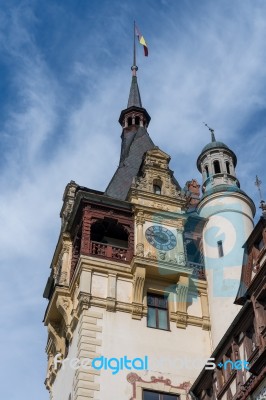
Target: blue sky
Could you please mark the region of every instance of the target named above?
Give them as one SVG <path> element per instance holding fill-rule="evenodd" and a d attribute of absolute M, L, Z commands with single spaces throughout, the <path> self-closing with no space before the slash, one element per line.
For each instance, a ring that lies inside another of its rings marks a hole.
<path fill-rule="evenodd" d="M 118 165 L 121 129 L 117 121 L 121 110 L 126 107 L 131 77 L 133 22 L 135 18 L 149 46 L 149 58 L 144 58 L 141 47 L 138 51 L 138 78 L 143 104 L 152 117 L 149 132 L 154 142 L 172 156 L 171 167 L 182 187 L 189 178 L 201 179 L 196 168 L 196 159 L 201 149 L 209 140 L 209 132 L 201 122 L 205 121 L 216 130 L 216 137 L 231 147 L 238 156 L 237 174 L 242 188 L 258 203 L 258 194 L 254 184 L 256 173 L 264 182 L 263 194 L 266 198 L 264 171 L 266 125 L 266 2 L 258 0 L 222 0 L 218 2 L 203 0 L 97 0 L 72 0 L 20 1 L 11 0 L 0 3 L 0 152 L 0 205 L 2 228 L 0 232 L 1 282 L 1 397 L 10 400 L 49 399 L 43 384 L 46 372 L 46 359 L 45 355 L 46 331 L 42 324 L 46 303 L 42 296 L 60 227 L 59 215 L 64 187 L 71 179 L 83 186 L 104 190 Z"/>

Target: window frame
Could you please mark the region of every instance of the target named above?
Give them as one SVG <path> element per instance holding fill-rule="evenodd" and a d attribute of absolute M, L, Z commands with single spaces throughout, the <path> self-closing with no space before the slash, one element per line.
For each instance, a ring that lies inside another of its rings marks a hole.
<path fill-rule="evenodd" d="M 169 309 L 168 294 L 160 294 L 151 292 L 147 292 L 147 327 L 149 328 L 162 330 L 166 331 L 170 331 L 170 326 Z M 166 329 L 162 328 L 159 327 L 159 315 L 158 310 L 164 310 L 166 311 L 167 321 L 167 327 Z M 148 323 L 148 318 L 149 308 L 151 308 L 155 309 L 156 322 L 156 326 L 149 326 Z M 148 300 L 149 296 L 152 296 L 155 300 L 155 305 L 150 305 L 148 304 Z M 158 300 L 160 300 L 164 299 L 166 303 L 166 307 L 159 306 Z"/>
<path fill-rule="evenodd" d="M 220 241 L 217 241 L 218 253 L 218 257 L 220 258 L 224 257 L 223 241 L 222 240 L 218 240 Z"/>
<path fill-rule="evenodd" d="M 213 163 L 214 174 L 220 174 L 221 172 L 221 165 L 219 160 L 214 160 Z"/>
<path fill-rule="evenodd" d="M 144 396 L 145 392 L 154 393 L 158 394 L 159 396 L 158 400 L 164 400 L 164 398 L 166 395 L 169 396 L 173 396 L 173 400 L 180 400 L 180 395 L 178 394 L 168 393 L 154 390 L 146 389 L 144 388 L 142 392 L 142 400 L 145 400 Z"/>

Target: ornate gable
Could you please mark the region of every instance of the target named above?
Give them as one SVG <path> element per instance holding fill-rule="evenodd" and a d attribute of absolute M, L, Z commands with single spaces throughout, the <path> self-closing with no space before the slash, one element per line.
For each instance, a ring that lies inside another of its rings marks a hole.
<path fill-rule="evenodd" d="M 153 199 L 155 195 L 158 200 L 161 198 L 163 203 L 165 203 L 165 197 L 173 199 L 184 199 L 181 194 L 180 187 L 173 175 L 173 171 L 169 169 L 170 156 L 157 147 L 153 149 L 149 150 L 145 153 L 144 158 L 137 177 L 133 181 L 129 195 L 131 202 L 137 193 L 139 197 Z"/>

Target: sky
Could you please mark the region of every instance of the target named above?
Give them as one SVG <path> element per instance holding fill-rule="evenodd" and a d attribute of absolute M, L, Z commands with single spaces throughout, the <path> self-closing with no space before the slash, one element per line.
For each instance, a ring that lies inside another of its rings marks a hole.
<path fill-rule="evenodd" d="M 131 79 L 133 36 L 133 23 L 135 19 L 149 47 L 149 57 L 144 57 L 142 47 L 137 51 L 138 79 L 143 105 L 151 116 L 149 132 L 154 142 L 171 156 L 171 166 L 181 187 L 191 178 L 202 179 L 196 168 L 196 160 L 203 146 L 211 140 L 203 121 L 215 129 L 216 138 L 231 147 L 238 157 L 237 173 L 242 189 L 259 205 L 259 195 L 254 183 L 257 174 L 262 181 L 262 193 L 266 199 L 266 179 L 264 175 L 264 160 L 266 149 L 266 2 L 262 0 L 200 0 L 53 0 L 39 1 L 10 0 L 0 2 L 0 215 L 2 227 L 0 231 L 0 255 L 1 277 L 0 288 L 1 310 L 0 340 L 1 354 L 1 398 L 10 400 L 49 399 L 48 393 L 45 389 L 46 361 L 45 349 L 47 333 L 42 321 L 47 302 L 42 297 L 60 228 L 60 212 L 65 185 L 72 179 L 82 186 L 104 190 L 119 163 L 121 128 L 118 121 L 121 110 L 126 107 Z"/>

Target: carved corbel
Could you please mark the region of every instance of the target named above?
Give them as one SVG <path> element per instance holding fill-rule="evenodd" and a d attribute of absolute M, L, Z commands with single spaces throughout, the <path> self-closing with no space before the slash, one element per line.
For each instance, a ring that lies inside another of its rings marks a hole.
<path fill-rule="evenodd" d="M 143 293 L 145 278 L 146 271 L 145 268 L 137 266 L 134 273 L 133 285 L 133 289 L 132 316 L 133 319 L 140 319 L 142 318 L 143 310 Z"/>
<path fill-rule="evenodd" d="M 187 300 L 188 294 L 189 278 L 186 276 L 180 276 L 179 281 L 178 281 L 176 290 L 177 296 L 177 327 L 184 329 L 185 329 L 187 325 L 188 313 L 187 315 L 188 302 L 188 298 Z"/>
<path fill-rule="evenodd" d="M 56 353 L 59 353 L 64 354 L 65 350 L 65 341 L 63 337 L 61 336 L 60 336 L 58 327 L 56 325 L 52 325 L 52 324 L 50 321 L 48 324 L 48 332 L 50 336 L 54 343 Z"/>
<path fill-rule="evenodd" d="M 71 319 L 72 303 L 70 299 L 71 298 L 60 296 L 57 298 L 56 305 L 58 310 L 63 317 L 65 323 L 66 329 L 66 336 L 68 340 L 71 340 L 72 336 L 71 328 L 70 327 L 71 323 Z"/>
<path fill-rule="evenodd" d="M 82 312 L 82 311 L 87 310 L 90 306 L 91 296 L 92 295 L 87 293 L 81 292 L 79 292 L 78 297 L 77 315 L 79 317 Z"/>

